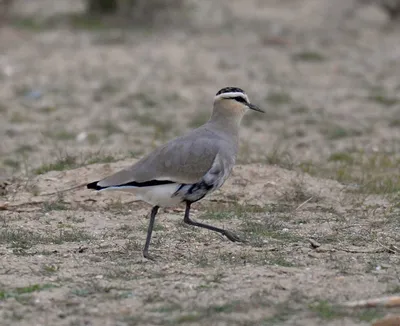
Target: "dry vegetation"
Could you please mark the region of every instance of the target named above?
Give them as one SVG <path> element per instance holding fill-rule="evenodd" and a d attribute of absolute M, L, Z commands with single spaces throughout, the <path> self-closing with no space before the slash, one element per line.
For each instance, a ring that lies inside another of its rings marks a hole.
<path fill-rule="evenodd" d="M 368 325 L 388 314 L 400 313 L 393 308 L 352 309 L 341 306 L 348 301 L 400 294 L 400 95 L 400 58 L 399 27 L 376 6 L 360 7 L 348 18 L 349 2 L 304 0 L 230 1 L 187 3 L 178 16 L 160 13 L 151 23 L 123 25 L 114 19 L 83 18 L 83 1 L 20 0 L 15 3 L 10 17 L 0 30 L 0 117 L 0 325 L 292 325 Z M 254 101 L 268 112 L 262 117 L 249 114 L 244 121 L 239 164 L 220 192 L 194 206 L 194 218 L 232 229 L 248 241 L 237 245 L 215 234 L 183 225 L 183 208 L 164 210 L 157 219 L 152 245 L 155 263 L 141 258 L 150 207 L 125 194 L 94 194 L 81 187 L 64 191 L 106 175 L 129 164 L 164 141 L 206 121 L 214 93 L 228 84 L 243 87 Z"/>

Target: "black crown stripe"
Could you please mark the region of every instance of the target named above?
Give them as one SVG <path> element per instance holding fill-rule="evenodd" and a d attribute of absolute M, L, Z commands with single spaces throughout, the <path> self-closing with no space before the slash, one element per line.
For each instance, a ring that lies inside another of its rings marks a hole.
<path fill-rule="evenodd" d="M 223 88 L 216 93 L 216 96 L 224 93 L 239 92 L 245 94 L 245 92 L 241 89 L 237 87 L 227 87 Z"/>

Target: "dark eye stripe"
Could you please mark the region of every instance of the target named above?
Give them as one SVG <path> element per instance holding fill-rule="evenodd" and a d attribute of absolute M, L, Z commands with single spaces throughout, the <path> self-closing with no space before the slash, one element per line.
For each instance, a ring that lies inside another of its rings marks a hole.
<path fill-rule="evenodd" d="M 246 99 L 240 96 L 236 96 L 238 97 L 234 97 L 233 99 L 241 103 L 246 104 L 247 104 L 247 103 Z"/>

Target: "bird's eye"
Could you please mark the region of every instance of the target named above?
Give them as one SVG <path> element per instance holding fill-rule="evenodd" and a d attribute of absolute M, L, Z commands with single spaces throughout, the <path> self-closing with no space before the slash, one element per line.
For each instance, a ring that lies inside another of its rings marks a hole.
<path fill-rule="evenodd" d="M 247 104 L 247 103 L 246 99 L 240 96 L 236 96 L 238 97 L 234 97 L 233 99 L 241 103 L 246 104 Z"/>

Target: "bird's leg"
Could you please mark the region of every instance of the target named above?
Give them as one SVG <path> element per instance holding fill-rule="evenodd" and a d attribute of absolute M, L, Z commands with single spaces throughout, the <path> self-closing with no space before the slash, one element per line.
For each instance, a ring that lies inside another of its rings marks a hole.
<path fill-rule="evenodd" d="M 152 234 L 153 229 L 155 220 L 159 207 L 160 206 L 154 206 L 151 211 L 151 214 L 148 228 L 146 240 L 145 245 L 143 251 L 143 256 L 148 259 L 153 260 L 149 255 L 148 252 Z"/>
<path fill-rule="evenodd" d="M 184 222 L 190 225 L 191 225 L 204 228 L 210 230 L 214 231 L 226 236 L 230 241 L 235 242 L 240 242 L 242 241 L 239 237 L 227 230 L 202 223 L 191 220 L 189 216 L 191 203 L 191 202 L 186 201 L 186 208 L 184 218 Z"/>

